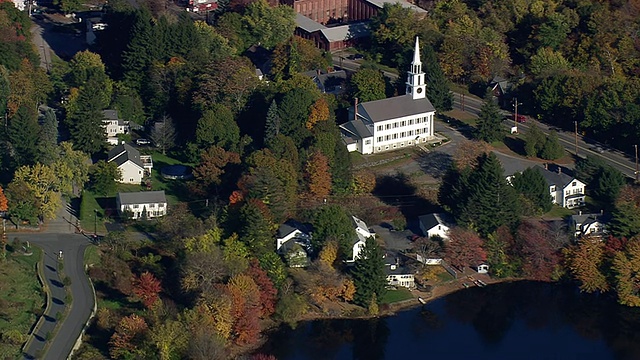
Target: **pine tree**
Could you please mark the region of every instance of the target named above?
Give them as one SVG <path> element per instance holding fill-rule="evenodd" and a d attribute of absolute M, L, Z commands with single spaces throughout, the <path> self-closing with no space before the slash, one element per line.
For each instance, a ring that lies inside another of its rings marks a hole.
<path fill-rule="evenodd" d="M 547 183 L 543 176 L 537 168 L 527 168 L 520 174 L 516 174 L 511 181 L 515 189 L 534 204 L 539 212 L 548 212 L 552 206 L 552 200 L 549 192 Z"/>
<path fill-rule="evenodd" d="M 475 135 L 476 138 L 490 143 L 496 141 L 502 140 L 504 136 L 504 131 L 502 123 L 502 116 L 500 113 L 500 109 L 490 96 L 485 99 L 485 100 L 482 106 L 477 123 L 477 127 Z"/>
<path fill-rule="evenodd" d="M 39 145 L 38 149 L 39 155 L 39 162 L 40 162 L 46 165 L 50 165 L 59 157 L 58 150 L 58 121 L 55 113 L 50 107 L 45 111 L 39 135 Z"/>
<path fill-rule="evenodd" d="M 355 261 L 355 265 L 352 274 L 356 290 L 354 298 L 354 302 L 358 305 L 365 307 L 370 307 L 372 298 L 380 301 L 383 297 L 386 291 L 387 280 L 384 270 L 385 266 L 383 260 L 383 253 L 373 237 L 369 237 L 366 241 L 365 247 L 361 250 L 361 256 Z"/>
<path fill-rule="evenodd" d="M 275 138 L 280 132 L 280 127 L 281 121 L 278 110 L 278 107 L 274 99 L 268 110 L 266 118 L 265 130 L 264 141 L 265 144 L 269 144 L 271 140 Z"/>
<path fill-rule="evenodd" d="M 35 163 L 38 158 L 38 145 L 39 135 L 38 137 L 39 128 L 36 114 L 25 106 L 21 106 L 9 121 L 9 126 L 7 130 L 9 141 L 14 151 L 14 161 L 17 166 L 27 165 Z"/>
<path fill-rule="evenodd" d="M 427 96 L 438 112 L 448 111 L 453 109 L 453 96 L 449 89 L 449 84 L 440 66 L 434 50 L 430 45 L 425 45 L 423 49 L 423 61 L 426 80 L 427 92 Z"/>
<path fill-rule="evenodd" d="M 77 101 L 77 109 L 67 116 L 67 120 L 70 131 L 73 144 L 78 149 L 90 154 L 95 154 L 101 151 L 106 145 L 106 135 L 103 126 L 103 121 L 104 117 L 101 111 L 103 109 L 99 96 L 100 90 L 94 82 L 92 80 L 80 90 Z"/>
<path fill-rule="evenodd" d="M 140 89 L 147 70 L 153 61 L 158 59 L 162 47 L 161 38 L 157 33 L 155 22 L 148 10 L 138 10 L 135 15 L 135 23 L 131 31 L 132 36 L 127 47 L 122 56 L 122 65 L 125 75 L 125 79 L 128 85 L 134 89 Z"/>
<path fill-rule="evenodd" d="M 560 143 L 558 137 L 557 133 L 555 131 L 551 131 L 545 142 L 543 147 L 540 153 L 539 152 L 539 157 L 546 160 L 555 160 L 562 157 L 564 154 L 564 149 Z"/>
<path fill-rule="evenodd" d="M 535 124 L 530 127 L 524 138 L 525 144 L 525 151 L 527 156 L 532 157 L 538 156 L 542 150 L 544 146 L 546 137 L 538 127 Z"/>
<path fill-rule="evenodd" d="M 482 156 L 477 167 L 469 177 L 469 199 L 462 212 L 460 219 L 462 223 L 471 228 L 476 229 L 481 236 L 485 237 L 503 225 L 511 225 L 517 220 L 519 212 L 519 206 L 515 189 L 506 182 L 500 162 L 493 152 Z"/>

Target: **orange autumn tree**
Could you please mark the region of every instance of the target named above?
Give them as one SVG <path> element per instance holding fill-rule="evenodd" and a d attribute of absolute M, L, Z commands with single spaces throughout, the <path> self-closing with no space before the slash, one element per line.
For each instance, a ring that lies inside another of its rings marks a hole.
<path fill-rule="evenodd" d="M 261 268 L 257 259 L 253 258 L 250 262 L 250 266 L 245 273 L 252 278 L 258 287 L 260 295 L 260 305 L 261 315 L 264 319 L 275 312 L 275 306 L 277 298 L 277 290 L 268 276 L 266 271 Z"/>
<path fill-rule="evenodd" d="M 115 332 L 111 337 L 109 343 L 109 352 L 112 358 L 139 358 L 139 356 L 143 355 L 140 349 L 144 336 L 148 329 L 148 325 L 144 319 L 136 314 L 132 314 L 121 319 L 121 320 L 117 327 Z"/>
<path fill-rule="evenodd" d="M 305 167 L 305 179 L 307 182 L 309 197 L 315 200 L 320 200 L 325 198 L 331 193 L 331 175 L 327 157 L 319 151 L 315 151 L 309 158 Z"/>
<path fill-rule="evenodd" d="M 8 211 L 8 202 L 7 198 L 4 194 L 3 188 L 0 185 L 0 212 L 4 212 Z"/>
<path fill-rule="evenodd" d="M 6 257 L 6 235 L 4 232 L 4 226 L 3 228 L 3 232 L 0 236 L 0 261 L 5 259 Z M 2 187 L 0 185 L 0 213 L 8 211 L 8 201 L 5 195 L 4 194 Z"/>
<path fill-rule="evenodd" d="M 259 321 L 260 315 L 260 292 L 258 286 L 250 276 L 245 274 L 241 274 L 232 277 L 227 285 L 228 290 L 231 295 L 232 303 L 232 314 L 235 320 L 233 327 L 233 333 L 235 336 L 235 342 L 240 345 L 243 345 L 255 343 L 261 330 Z"/>
<path fill-rule="evenodd" d="M 150 308 L 158 301 L 159 297 L 159 293 L 162 289 L 160 280 L 159 280 L 152 274 L 148 272 L 143 272 L 139 277 L 135 277 L 133 281 L 133 293 L 139 298 L 146 308 Z"/>

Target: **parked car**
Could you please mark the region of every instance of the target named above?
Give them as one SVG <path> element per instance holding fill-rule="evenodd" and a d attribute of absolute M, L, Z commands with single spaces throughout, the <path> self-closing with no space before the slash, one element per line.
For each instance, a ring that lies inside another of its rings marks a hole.
<path fill-rule="evenodd" d="M 518 114 L 517 116 L 517 120 L 515 120 L 519 123 L 525 123 L 526 121 L 526 117 L 524 115 Z M 514 120 L 516 115 L 512 113 L 511 120 Z"/>
<path fill-rule="evenodd" d="M 136 140 L 136 144 L 140 146 L 141 145 L 150 145 L 151 143 L 152 142 L 148 139 L 141 138 Z"/>

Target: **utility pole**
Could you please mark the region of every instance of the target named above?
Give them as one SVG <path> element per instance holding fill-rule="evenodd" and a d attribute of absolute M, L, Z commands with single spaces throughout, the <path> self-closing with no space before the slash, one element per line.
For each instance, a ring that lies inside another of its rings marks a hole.
<path fill-rule="evenodd" d="M 577 121 L 574 121 L 575 131 L 575 152 L 576 158 L 578 155 L 578 125 Z"/>
<path fill-rule="evenodd" d="M 639 180 L 639 176 L 638 159 L 638 144 L 634 145 L 635 151 L 635 178 L 636 184 Z"/>
<path fill-rule="evenodd" d="M 94 209 L 94 236 L 97 236 L 97 211 L 98 213 L 97 209 Z"/>

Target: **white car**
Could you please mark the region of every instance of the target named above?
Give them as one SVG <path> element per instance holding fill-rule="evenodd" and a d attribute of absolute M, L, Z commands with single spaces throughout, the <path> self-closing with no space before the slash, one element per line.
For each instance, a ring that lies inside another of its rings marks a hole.
<path fill-rule="evenodd" d="M 141 138 L 136 140 L 136 144 L 140 146 L 141 145 L 150 145 L 151 143 L 152 142 L 148 139 Z"/>

